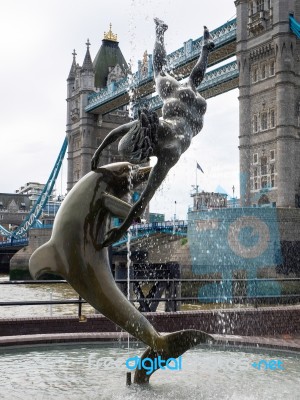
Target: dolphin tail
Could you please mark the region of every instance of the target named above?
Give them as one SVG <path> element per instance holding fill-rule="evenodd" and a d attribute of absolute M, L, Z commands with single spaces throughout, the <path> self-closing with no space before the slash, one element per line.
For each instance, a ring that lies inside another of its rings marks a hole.
<path fill-rule="evenodd" d="M 31 275 L 33 279 L 38 279 L 42 274 L 47 273 L 55 273 L 59 272 L 55 270 L 55 252 L 53 247 L 50 241 L 49 241 L 34 251 L 30 258 L 29 263 L 29 270 Z"/>
<path fill-rule="evenodd" d="M 158 351 L 148 347 L 141 357 L 141 361 L 147 358 L 153 360 L 159 356 L 166 360 L 170 358 L 177 358 L 185 352 L 191 348 L 201 343 L 206 343 L 214 341 L 213 337 L 206 333 L 198 330 L 182 330 L 165 335 L 161 336 L 162 340 L 162 350 Z M 143 368 L 135 370 L 134 383 L 140 384 L 149 382 L 150 377 L 159 367 L 150 372 Z M 154 365 L 154 362 L 151 364 Z"/>

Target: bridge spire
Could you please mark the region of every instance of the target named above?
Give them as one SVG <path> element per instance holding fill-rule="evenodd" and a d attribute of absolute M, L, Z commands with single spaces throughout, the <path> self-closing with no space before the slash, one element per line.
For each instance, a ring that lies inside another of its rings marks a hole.
<path fill-rule="evenodd" d="M 72 55 L 73 55 L 73 59 L 70 71 L 67 79 L 68 81 L 70 80 L 74 80 L 75 78 L 76 62 L 76 56 L 77 54 L 74 48 Z"/>
<path fill-rule="evenodd" d="M 93 71 L 93 64 L 91 58 L 89 49 L 90 45 L 90 42 L 88 38 L 86 44 L 87 48 L 85 56 L 82 67 L 82 71 Z"/>

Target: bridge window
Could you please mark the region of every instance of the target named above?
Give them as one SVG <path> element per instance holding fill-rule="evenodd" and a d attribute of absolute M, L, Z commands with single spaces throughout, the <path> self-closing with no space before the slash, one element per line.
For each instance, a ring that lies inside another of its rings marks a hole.
<path fill-rule="evenodd" d="M 266 78 L 266 68 L 267 70 L 265 62 L 263 65 L 262 63 L 261 72 L 261 78 L 264 79 Z"/>
<path fill-rule="evenodd" d="M 270 76 L 274 76 L 275 74 L 275 61 L 271 61 L 270 64 L 270 72 L 269 70 Z"/>
<path fill-rule="evenodd" d="M 271 177 L 270 175 L 271 182 L 271 186 L 272 188 L 275 187 L 275 164 L 271 164 L 270 167 L 270 171 Z"/>
<path fill-rule="evenodd" d="M 263 189 L 268 187 L 268 183 L 267 178 L 268 177 L 265 176 L 261 177 L 261 188 Z"/>
<path fill-rule="evenodd" d="M 253 117 L 253 132 L 256 133 L 258 132 L 258 116 L 256 113 Z"/>
<path fill-rule="evenodd" d="M 265 156 L 261 157 L 261 175 L 267 175 L 267 158 L 268 157 Z"/>
<path fill-rule="evenodd" d="M 253 15 L 254 11 L 253 4 L 252 0 L 249 4 L 249 9 L 248 7 L 249 12 L 249 16 Z"/>
<path fill-rule="evenodd" d="M 275 175 L 273 175 L 275 174 L 271 175 L 271 187 L 274 188 L 275 186 Z"/>
<path fill-rule="evenodd" d="M 273 161 L 275 160 L 275 150 L 270 150 L 270 160 Z"/>
<path fill-rule="evenodd" d="M 276 110 L 272 109 L 270 111 L 270 128 L 274 128 L 275 126 L 275 111 Z"/>
<path fill-rule="evenodd" d="M 261 130 L 263 131 L 268 129 L 268 120 L 267 116 L 268 118 L 267 112 L 262 112 L 261 115 Z"/>
<path fill-rule="evenodd" d="M 2 221 L 4 218 L 4 217 L 1 213 L 0 218 Z"/>
<path fill-rule="evenodd" d="M 255 67 L 253 68 L 252 79 L 254 83 L 258 81 L 258 69 L 259 68 Z"/>
<path fill-rule="evenodd" d="M 258 160 L 258 154 L 256 153 L 254 154 L 253 155 L 253 163 L 256 164 L 257 164 Z"/>
<path fill-rule="evenodd" d="M 264 0 L 257 0 L 257 12 L 264 11 Z"/>

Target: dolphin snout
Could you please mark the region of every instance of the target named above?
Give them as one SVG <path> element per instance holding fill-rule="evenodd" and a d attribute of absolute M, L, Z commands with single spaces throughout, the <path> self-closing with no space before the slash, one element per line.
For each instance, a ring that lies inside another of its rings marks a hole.
<path fill-rule="evenodd" d="M 145 167 L 139 167 L 138 169 L 134 169 L 132 175 L 132 182 L 134 186 L 139 184 L 148 180 L 152 168 L 151 166 L 147 166 Z"/>

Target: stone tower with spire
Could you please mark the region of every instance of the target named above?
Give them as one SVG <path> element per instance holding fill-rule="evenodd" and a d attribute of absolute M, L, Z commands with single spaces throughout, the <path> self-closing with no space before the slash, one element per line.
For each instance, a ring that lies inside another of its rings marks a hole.
<path fill-rule="evenodd" d="M 85 112 L 89 94 L 93 93 L 111 83 L 125 76 L 128 67 L 119 47 L 117 37 L 112 31 L 110 26 L 110 30 L 104 34 L 101 46 L 93 62 L 90 53 L 90 43 L 88 39 L 86 45 L 87 47 L 85 56 L 81 67 L 77 62 L 75 49 L 73 52 L 73 60 L 67 81 L 67 124 L 66 131 L 68 139 L 68 165 L 67 190 L 69 191 L 80 178 L 90 171 L 91 167 L 91 159 L 94 152 L 106 135 L 118 125 L 128 122 L 128 113 L 124 110 L 118 110 L 103 116 Z M 120 159 L 114 145 L 104 151 L 100 161 L 102 165 L 121 160 Z"/>
<path fill-rule="evenodd" d="M 257 206 L 300 207 L 300 59 L 300 42 L 291 31 L 289 25 L 289 15 L 293 14 L 296 19 L 300 21 L 300 0 L 236 0 L 237 14 L 237 57 L 239 69 L 240 135 L 240 162 L 241 198 L 243 206 Z"/>

